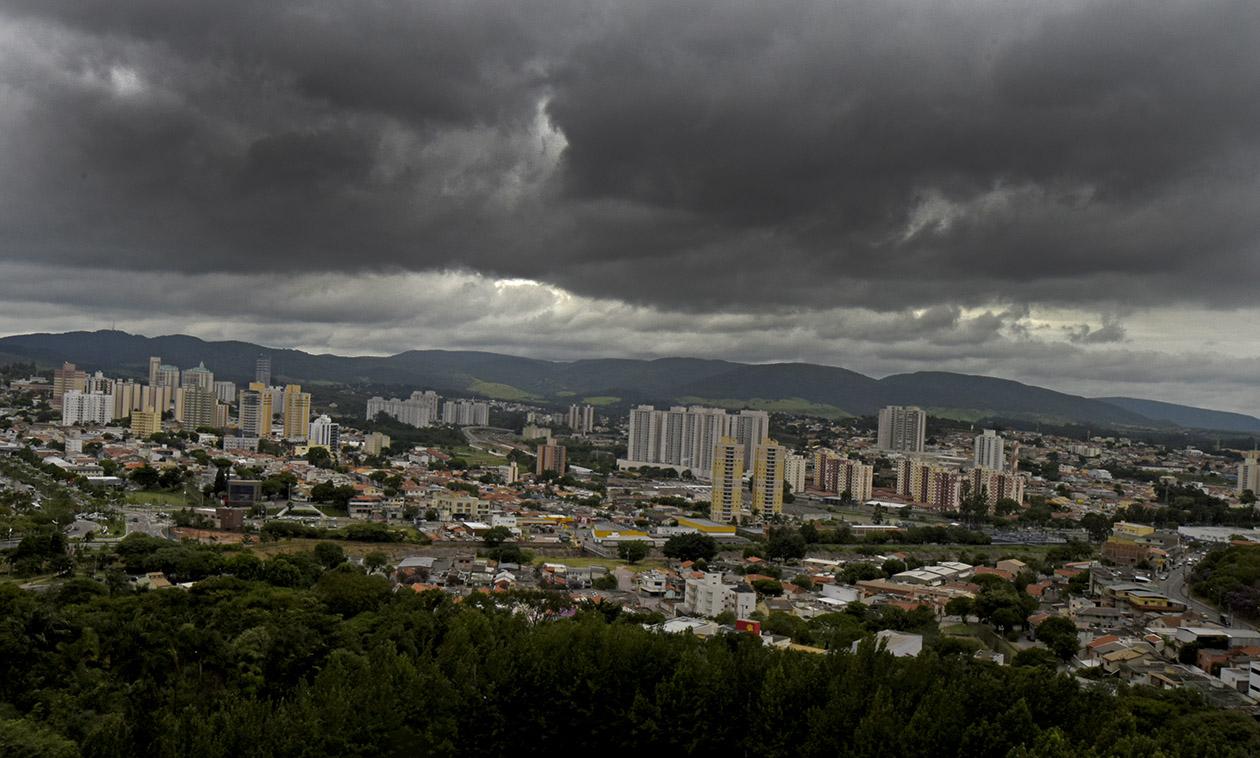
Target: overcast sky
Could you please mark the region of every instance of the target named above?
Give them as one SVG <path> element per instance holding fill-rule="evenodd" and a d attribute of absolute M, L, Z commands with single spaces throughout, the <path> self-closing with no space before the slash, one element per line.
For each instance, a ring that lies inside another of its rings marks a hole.
<path fill-rule="evenodd" d="M 283 2 L 135 0 L 0 0 L 0 334 L 116 327 L 147 335 L 182 333 L 357 355 L 431 347 L 485 349 L 543 358 L 690 355 L 752 361 L 807 360 L 875 374 L 948 369 L 1006 377 L 1088 395 L 1126 394 L 1256 413 L 1260 366 L 1260 3 L 1240 2 L 1074 2 L 1070 0 L 765 2 L 650 0 L 547 2 Z"/>

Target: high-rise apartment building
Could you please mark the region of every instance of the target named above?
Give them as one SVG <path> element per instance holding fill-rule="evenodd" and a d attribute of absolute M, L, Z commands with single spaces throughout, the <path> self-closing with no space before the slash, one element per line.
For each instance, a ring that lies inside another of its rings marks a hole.
<path fill-rule="evenodd" d="M 296 384 L 290 384 L 285 387 L 283 397 L 283 437 L 288 440 L 303 441 L 308 439 L 311 410 L 311 394 L 301 391 L 301 386 Z"/>
<path fill-rule="evenodd" d="M 148 386 L 155 386 L 158 382 L 158 370 L 161 364 L 161 358 L 158 356 L 151 356 L 148 361 Z"/>
<path fill-rule="evenodd" d="M 392 441 L 389 436 L 378 432 L 373 432 L 365 435 L 363 446 L 365 452 L 369 455 L 379 455 L 386 449 L 390 447 Z"/>
<path fill-rule="evenodd" d="M 888 406 L 879 411 L 878 423 L 877 446 L 883 450 L 917 453 L 924 452 L 927 415 L 921 408 L 910 406 Z"/>
<path fill-rule="evenodd" d="M 53 375 L 51 403 L 53 408 L 61 408 L 64 395 L 71 391 L 85 392 L 87 384 L 87 373 L 76 368 L 75 364 L 67 362 L 60 368 L 54 370 Z"/>
<path fill-rule="evenodd" d="M 164 384 L 141 387 L 141 405 L 143 409 L 156 411 L 160 414 L 169 410 L 173 407 L 175 396 L 174 389 Z"/>
<path fill-rule="evenodd" d="M 797 494 L 804 493 L 806 486 L 807 462 L 808 460 L 806 456 L 794 454 L 788 454 L 785 461 L 785 470 L 784 477 L 790 488 L 792 493 Z"/>
<path fill-rule="evenodd" d="M 222 403 L 229 404 L 235 403 L 237 390 L 235 383 L 228 381 L 215 381 L 213 385 L 217 400 Z"/>
<path fill-rule="evenodd" d="M 85 392 L 89 393 L 104 394 L 112 395 L 116 380 L 106 377 L 101 371 L 97 371 L 90 376 L 86 377 Z"/>
<path fill-rule="evenodd" d="M 113 388 L 114 406 L 113 415 L 115 419 L 127 418 L 133 410 L 143 409 L 143 394 L 144 386 L 132 380 L 125 381 L 116 381 Z"/>
<path fill-rule="evenodd" d="M 913 502 L 923 504 L 934 510 L 941 511 L 956 511 L 960 505 L 964 478 L 960 473 L 951 469 L 912 458 L 906 458 L 897 462 L 897 494 L 910 498 Z"/>
<path fill-rule="evenodd" d="M 1260 497 L 1260 451 L 1245 451 L 1243 459 L 1239 464 L 1236 491 L 1240 495 L 1247 490 Z"/>
<path fill-rule="evenodd" d="M 92 393 L 72 389 L 65 392 L 62 398 L 62 425 L 66 426 L 90 424 L 106 425 L 113 420 L 114 399 L 112 394 Z"/>
<path fill-rule="evenodd" d="M 270 437 L 272 420 L 270 394 L 266 392 L 253 389 L 257 384 L 252 384 L 250 390 L 242 391 L 238 394 L 238 423 L 242 436 L 248 437 L 265 438 Z"/>
<path fill-rule="evenodd" d="M 268 356 L 260 356 L 256 359 L 255 374 L 254 382 L 266 386 L 270 386 L 272 374 L 271 358 Z"/>
<path fill-rule="evenodd" d="M 565 447 L 552 440 L 538 446 L 536 450 L 536 475 L 541 475 L 547 472 L 553 472 L 562 476 L 567 472 L 567 452 Z"/>
<path fill-rule="evenodd" d="M 193 430 L 203 427 L 216 427 L 218 402 L 214 390 L 198 385 L 180 388 L 177 393 L 176 412 L 176 419 L 184 428 Z"/>
<path fill-rule="evenodd" d="M 927 485 L 927 479 L 932 466 L 916 458 L 903 458 L 895 462 L 896 472 L 896 490 L 897 494 L 920 503 L 926 501 Z"/>
<path fill-rule="evenodd" d="M 966 479 L 970 493 L 980 493 L 991 507 L 1002 499 L 1009 499 L 1019 503 L 1023 503 L 1025 482 L 1023 476 L 1016 473 L 1003 472 L 977 467 L 968 472 Z"/>
<path fill-rule="evenodd" d="M 405 424 L 418 428 L 428 427 L 440 422 L 439 397 L 434 391 L 427 390 L 423 392 L 413 391 L 407 400 L 392 398 L 387 400 L 379 396 L 370 398 L 367 402 L 365 419 L 373 421 L 381 412 Z"/>
<path fill-rule="evenodd" d="M 723 437 L 716 443 L 712 458 L 710 514 L 713 521 L 729 522 L 739 519 L 742 515 L 743 499 L 744 450 L 742 445 L 735 437 Z"/>
<path fill-rule="evenodd" d="M 316 445 L 325 447 L 335 453 L 340 449 L 340 428 L 338 423 L 332 421 L 328 415 L 321 415 L 310 423 L 310 435 L 307 442 L 311 445 Z"/>
<path fill-rule="evenodd" d="M 938 511 L 957 511 L 960 507 L 964 480 L 963 476 L 957 472 L 934 467 L 931 471 L 928 481 L 928 489 L 926 503 L 928 507 Z"/>
<path fill-rule="evenodd" d="M 181 380 L 181 387 L 197 387 L 209 391 L 214 391 L 214 374 L 204 366 L 204 361 L 196 367 L 184 371 Z"/>
<path fill-rule="evenodd" d="M 594 407 L 588 404 L 583 405 L 575 404 L 569 407 L 566 419 L 566 425 L 577 434 L 589 434 L 594 428 L 595 411 Z"/>
<path fill-rule="evenodd" d="M 131 431 L 134 436 L 143 439 L 162 431 L 161 412 L 154 410 L 138 410 L 131 413 Z"/>
<path fill-rule="evenodd" d="M 744 469 L 751 468 L 752 449 L 768 440 L 768 414 L 758 411 L 745 411 L 738 415 L 732 415 L 719 408 L 673 406 L 667 410 L 659 410 L 647 404 L 631 409 L 629 420 L 629 437 L 626 461 L 631 465 L 666 465 L 686 467 L 699 476 L 708 476 L 713 467 L 715 446 L 725 437 L 733 437 L 745 446 Z"/>
<path fill-rule="evenodd" d="M 840 458 L 844 457 L 831 448 L 819 447 L 814 450 L 813 455 L 813 476 L 812 481 L 817 489 L 825 490 L 829 489 L 825 486 L 825 467 L 826 461 L 830 458 Z"/>
<path fill-rule="evenodd" d="M 659 457 L 659 424 L 660 416 L 653 406 L 641 405 L 630 410 L 629 419 L 629 430 L 627 450 L 627 460 L 642 463 L 660 463 Z"/>
<path fill-rule="evenodd" d="M 181 372 L 177 366 L 163 364 L 158 368 L 157 377 L 157 385 L 170 389 L 172 399 L 174 396 L 174 391 L 179 388 Z"/>
<path fill-rule="evenodd" d="M 1005 466 L 1004 455 L 1004 439 L 991 429 L 986 429 L 974 438 L 974 458 L 973 462 L 975 467 L 999 472 L 1003 471 Z"/>
<path fill-rule="evenodd" d="M 831 451 L 827 451 L 815 460 L 815 487 L 832 495 L 842 496 L 847 493 L 854 502 L 863 503 L 872 498 L 874 468 L 860 461 L 842 456 Z"/>
<path fill-rule="evenodd" d="M 769 441 L 769 415 L 766 411 L 742 410 L 734 417 L 732 433 L 744 446 L 745 452 L 745 470 L 751 466 L 757 447 Z"/>
<path fill-rule="evenodd" d="M 760 517 L 770 514 L 782 514 L 787 449 L 771 439 L 757 446 L 754 456 L 751 509 L 753 515 Z"/>
<path fill-rule="evenodd" d="M 460 426 L 489 426 L 489 404 L 485 402 L 468 400 L 448 400 L 443 404 L 442 423 Z"/>

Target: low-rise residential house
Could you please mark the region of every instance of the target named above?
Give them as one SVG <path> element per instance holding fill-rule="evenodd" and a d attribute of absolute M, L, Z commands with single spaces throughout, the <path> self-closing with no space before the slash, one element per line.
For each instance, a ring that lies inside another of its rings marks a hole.
<path fill-rule="evenodd" d="M 636 577 L 636 585 L 638 590 L 643 593 L 651 595 L 661 596 L 665 594 L 668 588 L 667 576 L 662 572 L 655 570 L 652 570 L 639 573 Z"/>

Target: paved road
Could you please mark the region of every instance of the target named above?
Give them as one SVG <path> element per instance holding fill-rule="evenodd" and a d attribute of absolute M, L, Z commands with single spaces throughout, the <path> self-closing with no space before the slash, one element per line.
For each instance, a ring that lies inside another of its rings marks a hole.
<path fill-rule="evenodd" d="M 138 532 L 161 538 L 167 538 L 168 524 L 153 513 L 143 510 L 124 509 L 124 517 L 126 526 L 125 533 L 129 534 Z"/>
<path fill-rule="evenodd" d="M 504 448 L 513 449 L 533 455 L 534 451 L 527 446 L 514 440 L 516 433 L 512 430 L 493 427 L 463 427 L 462 432 L 470 446 L 481 449 Z"/>
<path fill-rule="evenodd" d="M 1167 579 L 1162 582 L 1162 591 L 1170 598 L 1186 603 L 1188 607 L 1215 621 L 1220 621 L 1220 612 L 1217 608 L 1191 596 L 1189 588 L 1186 583 L 1187 577 L 1187 567 L 1182 563 L 1171 570 Z M 1235 616 L 1233 622 L 1233 626 L 1245 629 L 1255 630 L 1255 626 Z"/>

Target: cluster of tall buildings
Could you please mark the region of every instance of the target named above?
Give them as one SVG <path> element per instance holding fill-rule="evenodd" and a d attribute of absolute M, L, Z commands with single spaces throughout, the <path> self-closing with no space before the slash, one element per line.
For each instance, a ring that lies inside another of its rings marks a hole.
<path fill-rule="evenodd" d="M 116 379 L 104 376 L 99 370 L 90 376 L 69 362 L 54 371 L 53 392 L 53 405 L 62 410 L 62 424 L 69 425 L 91 423 L 105 424 L 117 419 L 132 417 L 139 413 L 150 414 L 140 421 L 143 430 L 151 427 L 152 415 L 160 421 L 164 413 L 173 412 L 174 419 L 187 427 L 221 427 L 227 425 L 227 404 L 220 401 L 213 375 L 203 364 L 182 372 L 178 367 L 162 364 L 160 358 L 152 357 L 149 362 L 149 383 L 142 384 L 130 379 Z"/>
<path fill-rule="evenodd" d="M 741 447 L 742 465 L 745 471 L 750 468 L 757 447 L 769 440 L 769 414 L 763 411 L 745 410 L 733 415 L 720 408 L 674 406 L 667 410 L 658 410 L 652 405 L 641 405 L 630 410 L 628 450 L 624 466 L 665 465 L 688 469 L 701 477 L 713 469 L 715 448 L 725 438 L 733 438 Z"/>
<path fill-rule="evenodd" d="M 397 398 L 385 399 L 379 396 L 372 397 L 367 401 L 366 420 L 373 420 L 382 412 L 404 424 L 418 428 L 425 428 L 439 423 L 441 419 L 439 411 L 439 397 L 434 391 L 425 391 L 415 391 L 405 400 Z"/>
<path fill-rule="evenodd" d="M 238 426 L 242 435 L 247 437 L 268 438 L 273 432 L 274 416 L 278 413 L 281 417 L 280 431 L 284 439 L 296 442 L 309 442 L 310 437 L 312 396 L 297 384 L 287 384 L 282 388 L 270 387 L 260 382 L 250 382 L 247 389 L 237 393 Z"/>
<path fill-rule="evenodd" d="M 588 404 L 574 404 L 569 407 L 566 416 L 566 424 L 575 434 L 588 434 L 593 431 L 595 424 L 595 408 Z"/>
<path fill-rule="evenodd" d="M 850 458 L 828 449 L 820 449 L 814 453 L 814 481 L 816 489 L 838 496 L 848 495 L 854 502 L 863 503 L 872 499 L 874 467 L 859 460 Z"/>
<path fill-rule="evenodd" d="M 973 439 L 973 467 L 965 473 L 926 459 L 910 456 L 896 461 L 896 490 L 898 494 L 936 510 L 957 511 L 965 498 L 979 496 L 991 507 L 1004 498 L 1023 502 L 1025 481 L 1018 471 L 1017 462 L 1008 466 L 1004 454 L 1005 446 L 1003 438 L 993 430 L 987 429 Z"/>
<path fill-rule="evenodd" d="M 372 397 L 367 401 L 366 420 L 375 419 L 381 412 L 402 423 L 418 428 L 430 427 L 439 423 L 463 426 L 489 426 L 489 404 L 481 401 L 465 400 L 448 400 L 441 403 L 438 395 L 432 390 L 413 391 L 407 399 Z"/>
<path fill-rule="evenodd" d="M 904 458 L 896 461 L 896 493 L 916 503 L 927 505 L 931 510 L 956 511 L 961 503 L 962 493 L 963 475 L 954 469 L 917 458 Z"/>
<path fill-rule="evenodd" d="M 729 522 L 782 513 L 788 453 L 787 448 L 767 438 L 756 445 L 751 456 L 752 465 L 751 492 L 745 494 L 746 448 L 739 438 L 728 436 L 719 439 L 712 453 L 711 472 L 710 518 L 715 521 Z"/>
<path fill-rule="evenodd" d="M 168 413 L 185 428 L 226 428 L 230 425 L 229 409 L 234 403 L 237 407 L 236 421 L 242 437 L 265 438 L 272 435 L 274 414 L 281 417 L 280 433 L 289 441 L 323 444 L 336 450 L 338 427 L 326 415 L 317 420 L 318 427 L 311 424 L 311 396 L 295 383 L 280 387 L 270 387 L 271 359 L 263 355 L 256 362 L 255 381 L 239 392 L 234 382 L 216 381 L 213 372 L 203 364 L 185 370 L 162 362 L 158 355 L 149 358 L 147 383 L 106 377 L 99 371 L 90 376 L 68 362 L 54 372 L 53 393 L 55 406 L 61 409 L 63 425 L 105 424 L 117 419 L 130 418 L 133 433 L 143 437 L 161 431 L 163 417 Z M 317 429 L 320 442 L 312 441 L 312 433 Z"/>
<path fill-rule="evenodd" d="M 486 402 L 469 400 L 448 400 L 443 403 L 442 418 L 442 423 L 459 426 L 488 426 L 490 405 Z"/>
<path fill-rule="evenodd" d="M 594 431 L 597 419 L 594 406 L 587 404 L 572 404 L 566 411 L 554 412 L 538 410 L 531 410 L 526 413 L 526 424 L 538 429 L 545 427 L 566 427 L 576 434 L 580 435 L 589 434 Z"/>

